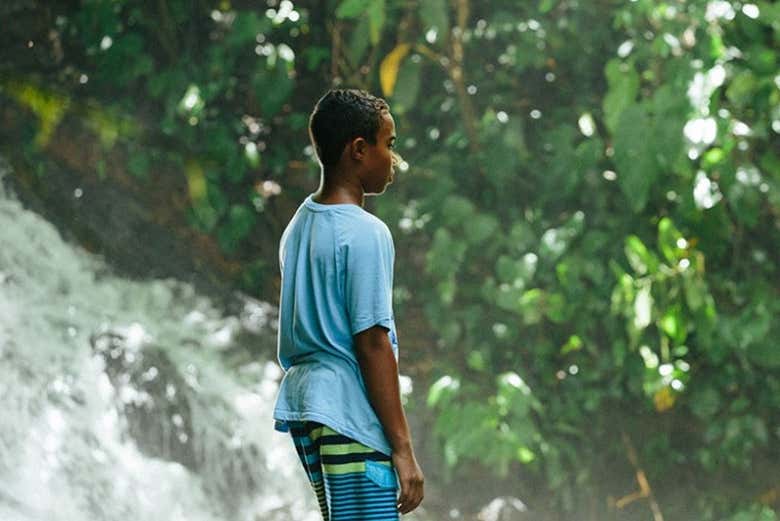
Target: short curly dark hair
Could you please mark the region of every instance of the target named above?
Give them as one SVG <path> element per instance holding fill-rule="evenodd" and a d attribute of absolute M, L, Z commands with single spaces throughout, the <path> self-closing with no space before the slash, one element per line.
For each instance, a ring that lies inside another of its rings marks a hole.
<path fill-rule="evenodd" d="M 389 105 L 385 100 L 358 89 L 332 89 L 322 96 L 316 104 L 309 120 L 309 136 L 321 163 L 325 166 L 333 166 L 338 163 L 345 145 L 350 141 L 358 137 L 362 137 L 374 145 L 381 121 L 382 111 L 389 111 Z"/>

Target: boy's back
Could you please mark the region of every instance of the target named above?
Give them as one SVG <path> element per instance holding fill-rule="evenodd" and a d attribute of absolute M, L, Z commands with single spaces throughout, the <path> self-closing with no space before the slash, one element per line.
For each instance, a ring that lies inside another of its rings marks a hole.
<path fill-rule="evenodd" d="M 397 359 L 397 343 L 392 310 L 393 246 L 389 230 L 380 220 L 354 204 L 318 204 L 309 196 L 298 210 L 282 236 L 279 255 L 282 278 L 279 332 L 279 360 L 286 372 L 280 391 L 274 416 L 281 421 L 315 421 L 329 426 L 341 433 L 389 455 L 391 450 L 380 423 L 368 400 L 353 343 L 354 334 L 376 325 L 386 327 Z"/>

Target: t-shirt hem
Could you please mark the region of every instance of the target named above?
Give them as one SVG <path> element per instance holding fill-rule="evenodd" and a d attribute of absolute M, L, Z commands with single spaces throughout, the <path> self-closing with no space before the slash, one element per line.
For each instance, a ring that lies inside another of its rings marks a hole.
<path fill-rule="evenodd" d="M 364 319 L 357 322 L 352 326 L 352 335 L 355 335 L 372 327 L 376 325 L 382 326 L 389 330 L 392 329 L 392 319 L 389 315 L 385 317 Z"/>
<path fill-rule="evenodd" d="M 328 426 L 337 432 L 384 454 L 388 456 L 392 456 L 392 450 L 389 445 L 378 443 L 374 440 L 367 438 L 363 434 L 348 427 L 340 423 L 325 415 L 314 412 L 307 412 L 283 411 L 274 412 L 275 430 L 282 432 L 287 432 L 287 429 L 279 422 L 292 421 L 314 421 Z"/>

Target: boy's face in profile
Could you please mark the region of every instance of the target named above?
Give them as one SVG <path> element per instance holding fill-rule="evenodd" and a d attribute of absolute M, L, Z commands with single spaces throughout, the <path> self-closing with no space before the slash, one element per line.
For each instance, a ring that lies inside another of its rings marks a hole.
<path fill-rule="evenodd" d="M 380 126 L 376 138 L 376 144 L 368 143 L 364 160 L 364 168 L 361 179 L 365 194 L 381 194 L 392 181 L 394 172 L 393 168 L 397 162 L 397 157 L 393 150 L 396 137 L 394 119 L 388 111 L 383 111 Z"/>

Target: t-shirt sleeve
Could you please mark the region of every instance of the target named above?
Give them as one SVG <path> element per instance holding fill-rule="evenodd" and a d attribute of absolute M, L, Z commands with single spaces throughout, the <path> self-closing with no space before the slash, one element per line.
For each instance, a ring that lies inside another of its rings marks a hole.
<path fill-rule="evenodd" d="M 375 226 L 360 230 L 349 239 L 344 250 L 344 290 L 345 301 L 351 332 L 354 335 L 376 325 L 391 329 L 393 317 L 392 306 L 392 294 L 394 251 L 390 232 L 383 226 Z"/>

